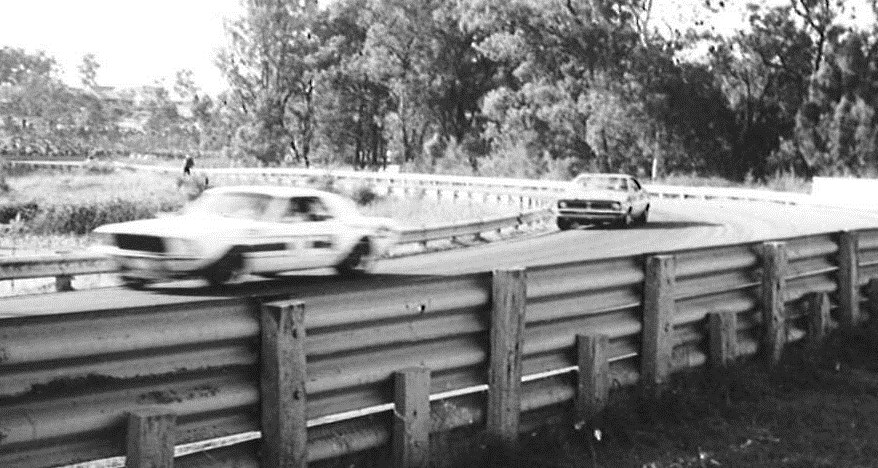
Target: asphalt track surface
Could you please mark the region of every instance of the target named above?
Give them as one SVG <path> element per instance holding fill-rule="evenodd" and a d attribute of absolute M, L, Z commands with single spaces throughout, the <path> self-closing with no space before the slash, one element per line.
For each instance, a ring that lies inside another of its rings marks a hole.
<path fill-rule="evenodd" d="M 0 300 L 0 317 L 112 310 L 122 307 L 154 306 L 198 300 L 244 296 L 300 297 L 316 294 L 329 294 L 336 290 L 407 281 L 416 277 L 482 272 L 498 268 L 523 267 L 626 255 L 651 253 L 752 241 L 776 239 L 825 232 L 878 227 L 878 212 L 833 209 L 740 201 L 653 199 L 649 224 L 628 229 L 588 227 L 564 232 L 554 230 L 511 240 L 433 253 L 412 255 L 378 261 L 373 274 L 365 279 L 354 280 L 337 278 L 324 271 L 285 275 L 277 279 L 268 280 L 248 277 L 218 289 L 207 288 L 203 282 L 195 280 L 156 285 L 145 291 L 132 291 L 120 288 L 110 288 L 13 297 Z"/>

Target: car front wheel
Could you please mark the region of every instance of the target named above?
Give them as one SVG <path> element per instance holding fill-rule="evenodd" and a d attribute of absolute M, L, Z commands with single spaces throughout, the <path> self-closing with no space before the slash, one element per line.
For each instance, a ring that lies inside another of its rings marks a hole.
<path fill-rule="evenodd" d="M 647 206 L 639 217 L 637 221 L 638 225 L 646 225 L 647 223 L 649 211 L 649 206 Z"/>
<path fill-rule="evenodd" d="M 367 272 L 371 266 L 370 256 L 372 251 L 371 244 L 368 238 L 363 238 L 357 243 L 346 257 L 335 267 L 337 272 L 343 276 L 351 276 Z"/>
<path fill-rule="evenodd" d="M 233 250 L 225 255 L 206 270 L 203 275 L 211 286 L 219 286 L 230 280 L 234 275 L 242 269 L 243 265 L 243 257 L 240 252 Z"/>
<path fill-rule="evenodd" d="M 632 209 L 629 208 L 628 212 L 625 215 L 619 222 L 619 226 L 623 228 L 628 228 L 632 226 L 635 222 L 635 220 L 632 213 Z"/>
<path fill-rule="evenodd" d="M 573 225 L 572 221 L 569 220 L 564 218 L 556 218 L 556 223 L 559 229 L 562 230 L 567 230 L 572 229 Z"/>

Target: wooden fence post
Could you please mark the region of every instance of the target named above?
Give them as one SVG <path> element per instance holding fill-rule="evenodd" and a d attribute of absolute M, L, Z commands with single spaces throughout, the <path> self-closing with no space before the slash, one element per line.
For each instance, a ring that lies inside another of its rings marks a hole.
<path fill-rule="evenodd" d="M 395 372 L 395 403 L 393 440 L 394 466 L 401 468 L 420 468 L 429 466 L 429 437 L 431 418 L 429 397 L 430 389 L 430 370 L 422 367 L 416 367 Z"/>
<path fill-rule="evenodd" d="M 872 278 L 867 282 L 865 294 L 867 301 L 867 311 L 869 315 L 868 320 L 874 323 L 878 320 L 878 278 Z"/>
<path fill-rule="evenodd" d="M 305 467 L 307 463 L 306 401 L 305 387 L 306 375 L 304 305 L 300 303 L 274 303 L 262 305 L 261 322 L 262 351 L 261 358 L 261 388 L 262 466 L 271 468 L 292 467 Z"/>
<path fill-rule="evenodd" d="M 859 323 L 859 286 L 858 251 L 859 237 L 856 231 L 841 231 L 838 238 L 839 249 L 838 256 L 838 279 L 839 317 L 842 327 L 853 327 Z"/>
<path fill-rule="evenodd" d="M 721 311 L 708 314 L 710 365 L 711 369 L 721 369 L 733 363 L 737 357 L 738 353 L 737 328 L 737 314 L 732 311 Z"/>
<path fill-rule="evenodd" d="M 493 275 L 489 365 L 487 423 L 486 429 L 489 436 L 502 443 L 512 443 L 517 439 L 521 404 L 521 389 L 523 338 L 526 301 L 526 271 L 522 268 L 504 270 L 494 270 Z"/>
<path fill-rule="evenodd" d="M 766 360 L 771 365 L 776 365 L 780 360 L 787 337 L 785 305 L 786 278 L 788 271 L 788 263 L 785 242 L 767 242 L 762 244 L 762 269 L 761 304 L 763 331 L 763 338 L 762 342 Z"/>
<path fill-rule="evenodd" d="M 59 275 L 55 277 L 55 290 L 58 292 L 62 292 L 73 291 L 72 282 L 72 277 L 69 275 Z"/>
<path fill-rule="evenodd" d="M 126 440 L 127 446 L 125 468 L 173 468 L 176 414 L 166 409 L 160 408 L 143 408 L 128 412 Z"/>
<path fill-rule="evenodd" d="M 593 335 L 581 335 L 577 335 L 578 379 L 576 404 L 577 418 L 582 421 L 589 421 L 605 408 L 608 398 L 610 386 L 609 359 L 609 337 L 603 334 Z"/>
<path fill-rule="evenodd" d="M 673 320 L 675 308 L 674 296 L 675 286 L 675 257 L 671 255 L 655 255 L 647 258 L 643 303 L 643 335 L 641 365 L 641 380 L 644 388 L 653 392 L 659 391 L 667 381 L 673 367 Z"/>
<path fill-rule="evenodd" d="M 830 323 L 830 299 L 827 293 L 812 292 L 807 294 L 804 299 L 808 324 L 808 338 L 809 346 L 816 347 L 823 341 L 829 329 Z"/>

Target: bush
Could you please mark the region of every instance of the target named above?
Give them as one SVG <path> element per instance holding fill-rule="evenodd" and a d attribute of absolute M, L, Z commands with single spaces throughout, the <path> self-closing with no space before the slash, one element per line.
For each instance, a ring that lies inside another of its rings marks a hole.
<path fill-rule="evenodd" d="M 209 179 L 207 176 L 196 173 L 192 173 L 191 175 L 184 175 L 178 176 L 176 183 L 177 188 L 183 192 L 184 192 L 188 200 L 193 200 L 199 197 L 209 186 Z"/>
<path fill-rule="evenodd" d="M 0 194 L 8 193 L 11 189 L 6 180 L 6 174 L 11 170 L 11 164 L 4 161 L 0 161 Z"/>
<path fill-rule="evenodd" d="M 320 176 L 312 176 L 307 179 L 307 184 L 315 189 L 322 190 L 335 193 L 339 192 L 335 184 L 335 179 L 328 173 Z"/>
<path fill-rule="evenodd" d="M 33 201 L 27 202 L 9 202 L 0 204 L 0 224 L 7 224 L 16 220 L 27 221 L 31 220 L 35 216 L 39 209 L 38 203 Z"/>
<path fill-rule="evenodd" d="M 378 194 L 372 186 L 366 185 L 361 185 L 356 187 L 351 194 L 351 197 L 357 204 L 362 206 L 369 205 L 376 201 L 380 198 Z"/>
<path fill-rule="evenodd" d="M 16 203 L 0 204 L 0 224 L 8 224 L 18 221 L 23 223 L 27 231 L 38 234 L 87 234 L 100 225 L 154 217 L 158 212 L 174 211 L 182 208 L 182 203 L 174 200 L 165 200 L 153 202 L 118 199 L 81 203 L 67 202 L 42 206 L 33 201 Z"/>
<path fill-rule="evenodd" d="M 91 159 L 85 162 L 81 167 L 81 172 L 87 174 L 111 174 L 116 172 L 117 167 L 113 163 L 109 162 L 104 162 Z"/>
<path fill-rule="evenodd" d="M 87 234 L 100 225 L 154 217 L 158 212 L 175 210 L 181 207 L 180 203 L 168 200 L 157 202 L 146 202 L 122 199 L 81 203 L 62 203 L 48 206 L 38 210 L 29 224 L 30 230 L 39 234 Z"/>

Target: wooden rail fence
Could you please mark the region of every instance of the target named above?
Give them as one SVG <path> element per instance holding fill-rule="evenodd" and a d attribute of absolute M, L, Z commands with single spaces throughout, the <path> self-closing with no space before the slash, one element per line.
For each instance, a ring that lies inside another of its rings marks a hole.
<path fill-rule="evenodd" d="M 440 433 L 475 424 L 499 444 L 513 444 L 519 434 L 544 422 L 546 416 L 572 415 L 587 422 L 604 408 L 612 387 L 637 385 L 649 392 L 661 392 L 673 372 L 700 367 L 720 368 L 754 353 L 773 364 L 792 342 L 817 343 L 833 326 L 858 327 L 878 306 L 878 230 L 864 230 L 527 268 L 380 284 L 367 279 L 330 294 L 292 299 L 273 297 L 199 301 L 149 308 L 134 308 L 0 319 L 0 466 L 53 466 L 124 455 L 127 466 L 302 466 L 385 445 L 393 466 L 420 467 L 430 463 L 431 438 Z M 238 434 L 250 434 L 246 442 L 205 452 L 182 454 L 181 447 Z"/>

